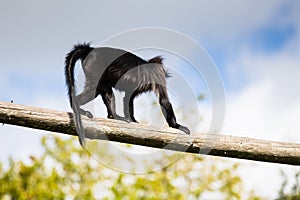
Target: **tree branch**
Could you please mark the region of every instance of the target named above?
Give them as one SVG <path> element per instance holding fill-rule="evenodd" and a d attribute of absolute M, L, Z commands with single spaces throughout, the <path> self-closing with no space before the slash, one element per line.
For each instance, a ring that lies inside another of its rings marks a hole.
<path fill-rule="evenodd" d="M 176 129 L 169 128 L 163 129 L 164 130 L 139 124 L 107 119 L 89 119 L 84 116 L 82 118 L 86 133 L 86 137 L 90 139 L 97 139 L 114 141 L 145 146 L 192 153 L 244 159 L 294 165 L 300 165 L 300 144 L 280 142 L 270 141 L 225 135 L 207 134 L 198 134 L 195 136 L 189 136 Z M 0 102 L 0 122 L 3 123 L 44 130 L 62 133 L 70 135 L 77 135 L 74 126 L 72 113 L 58 111 L 21 105 L 10 103 Z"/>

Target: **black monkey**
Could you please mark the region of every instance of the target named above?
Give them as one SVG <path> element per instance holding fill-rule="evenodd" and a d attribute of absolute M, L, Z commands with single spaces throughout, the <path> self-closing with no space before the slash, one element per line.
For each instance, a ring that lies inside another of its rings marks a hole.
<path fill-rule="evenodd" d="M 169 126 L 183 131 L 187 134 L 190 134 L 190 130 L 186 127 L 181 125 L 176 122 L 176 118 L 171 104 L 169 100 L 166 88 L 166 78 L 168 74 L 165 69 L 161 57 L 155 57 L 147 61 L 131 53 L 124 50 L 107 47 L 92 48 L 88 43 L 74 45 L 72 50 L 68 53 L 65 59 L 65 74 L 70 104 L 74 112 L 74 119 L 81 146 L 85 146 L 85 136 L 80 114 L 86 115 L 89 119 L 93 117 L 91 113 L 80 108 L 80 106 L 85 104 L 92 100 L 101 94 L 103 101 L 107 108 L 108 118 L 136 122 L 134 115 L 133 101 L 135 97 L 144 92 L 153 91 L 157 94 L 163 114 Z M 75 64 L 79 58 L 82 62 L 82 66 L 86 80 L 83 92 L 75 97 L 74 70 Z M 115 97 L 112 88 L 125 92 L 125 96 L 123 100 L 124 106 L 124 117 L 117 115 L 115 108 Z"/>

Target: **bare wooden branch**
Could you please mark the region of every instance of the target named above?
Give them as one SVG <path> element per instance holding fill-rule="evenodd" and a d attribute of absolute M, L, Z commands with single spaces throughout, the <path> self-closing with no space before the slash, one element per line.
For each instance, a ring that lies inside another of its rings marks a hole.
<path fill-rule="evenodd" d="M 176 129 L 169 128 L 163 129 L 164 130 L 135 123 L 129 123 L 117 120 L 103 119 L 89 119 L 83 116 L 82 118 L 86 133 L 86 137 L 90 139 L 97 139 L 114 141 L 145 146 L 192 153 L 244 159 L 294 165 L 300 165 L 300 144 L 280 142 L 270 141 L 225 135 L 207 134 L 200 134 L 189 136 Z M 3 123 L 44 130 L 62 133 L 76 136 L 72 113 L 58 111 L 21 105 L 10 103 L 0 102 L 0 122 Z M 2 132 L 0 134 L 8 134 Z"/>

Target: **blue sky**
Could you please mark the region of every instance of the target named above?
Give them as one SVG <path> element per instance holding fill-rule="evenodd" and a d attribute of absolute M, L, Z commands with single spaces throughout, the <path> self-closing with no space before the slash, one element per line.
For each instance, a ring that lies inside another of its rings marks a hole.
<path fill-rule="evenodd" d="M 226 115 L 222 133 L 273 140 L 290 141 L 300 141 L 298 134 L 300 130 L 298 123 L 300 116 L 300 67 L 300 5 L 299 1 L 270 0 L 262 1 L 255 0 L 205 1 L 152 1 L 148 2 L 142 1 L 84 1 L 80 2 L 54 1 L 43 2 L 34 0 L 26 1 L 0 1 L 0 20 L 1 30 L 0 45 L 1 49 L 0 84 L 0 101 L 8 101 L 13 100 L 17 103 L 63 110 L 70 110 L 67 100 L 63 69 L 65 55 L 76 42 L 90 41 L 95 45 L 118 33 L 136 28 L 149 27 L 157 27 L 170 29 L 181 32 L 194 39 L 205 48 L 220 71 L 224 84 L 226 96 Z M 34 131 L 5 125 L 0 128 L 0 160 L 9 155 L 19 158 L 35 152 L 38 145 L 38 139 Z M 248 187 L 255 189 L 264 195 L 271 197 L 279 186 L 267 187 L 267 183 L 258 178 L 248 182 Z M 246 166 L 244 171 L 248 173 L 256 172 L 274 177 L 278 165 L 256 164 L 251 168 Z M 202 105 L 204 117 L 212 115 L 210 109 Z M 273 169 L 273 173 L 264 171 L 267 167 Z M 210 125 L 208 119 L 202 127 Z M 263 184 L 256 187 L 253 182 Z M 292 168 L 284 167 L 288 172 Z M 173 64 L 174 60 L 165 61 Z"/>

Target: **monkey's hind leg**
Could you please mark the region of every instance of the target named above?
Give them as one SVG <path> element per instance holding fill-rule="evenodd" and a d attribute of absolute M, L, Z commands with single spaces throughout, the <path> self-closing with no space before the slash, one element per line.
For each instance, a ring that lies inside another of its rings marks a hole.
<path fill-rule="evenodd" d="M 76 101 L 78 102 L 79 106 L 83 105 L 87 103 L 96 98 L 95 93 L 96 93 L 96 89 L 95 89 L 91 87 L 85 87 L 83 92 L 76 96 Z M 79 110 L 80 114 L 85 115 L 89 118 L 93 118 L 93 114 L 92 116 L 91 112 L 84 110 L 81 108 L 79 108 Z"/>
<path fill-rule="evenodd" d="M 125 92 L 125 96 L 123 100 L 124 112 L 124 114 L 125 120 L 130 122 L 134 122 L 138 123 L 134 116 L 134 108 L 133 101 L 137 94 L 136 92 L 127 92 L 129 91 Z"/>
<path fill-rule="evenodd" d="M 97 92 L 96 95 L 101 94 L 103 101 L 107 109 L 107 114 L 108 112 L 107 118 L 112 119 L 114 119 L 126 121 L 124 117 L 119 116 L 116 112 L 115 97 L 111 87 L 100 86 L 100 83 L 97 88 Z"/>

